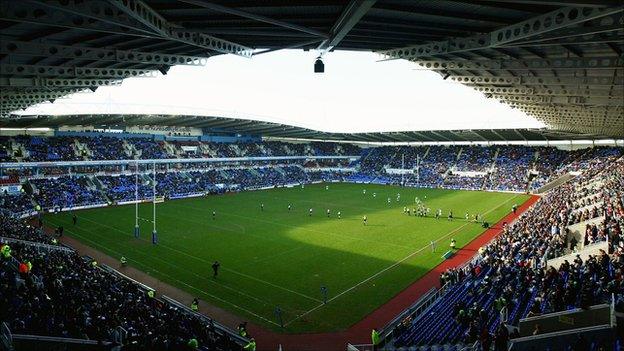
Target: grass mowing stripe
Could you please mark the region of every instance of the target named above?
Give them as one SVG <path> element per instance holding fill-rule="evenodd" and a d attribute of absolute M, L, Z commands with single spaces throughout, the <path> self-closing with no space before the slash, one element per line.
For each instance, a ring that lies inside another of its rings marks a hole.
<path fill-rule="evenodd" d="M 245 308 L 200 289 L 166 273 L 162 272 L 158 270 L 148 266 L 139 261 L 129 258 L 127 259 L 136 263 L 138 266 L 142 266 L 146 268 L 146 271 L 152 271 L 167 277 L 192 289 L 200 293 L 232 306 L 237 309 L 254 316 L 274 325 L 279 327 L 280 325 L 256 313 Z M 94 247 L 100 247 L 104 250 L 113 252 L 118 255 L 122 255 L 122 253 L 103 245 L 101 245 L 85 236 L 81 235 L 76 232 L 72 231 L 68 229 L 67 232 L 81 238 L 86 241 L 90 242 Z"/>
<path fill-rule="evenodd" d="M 45 218 L 78 232 L 76 238 L 91 246 L 95 240 L 111 255 L 115 255 L 110 248 L 133 256 L 132 264 L 141 261 L 140 269 L 153 266 L 152 274 L 191 293 L 206 290 L 213 295 L 201 294 L 207 301 L 273 330 L 290 333 L 342 331 L 387 301 L 440 262 L 439 254 L 423 251 L 399 265 L 345 293 L 325 308 L 321 308 L 294 322 L 285 329 L 276 328 L 273 305 L 282 307 L 284 322 L 289 321 L 317 306 L 322 298 L 318 287 L 328 286 L 331 298 L 402 259 L 406 256 L 455 230 L 458 247 L 462 247 L 483 231 L 478 224 L 463 226 L 464 220 L 447 221 L 406 215 L 401 211 L 404 206 L 413 206 L 414 197 L 424 198 L 431 208 L 453 209 L 456 213 L 483 213 L 515 195 L 500 193 L 406 188 L 353 184 L 331 184 L 328 192 L 323 184 L 307 186 L 304 190 L 283 188 L 168 201 L 157 206 L 160 245 L 151 245 L 147 223 L 152 211 L 151 204 L 139 204 L 140 215 L 146 219 L 140 241 L 133 238 L 134 206 L 115 206 L 77 212 L 78 216 L 87 218 L 73 229 L 71 223 L 71 213 L 47 214 Z M 211 263 L 221 257 L 223 277 L 219 276 L 218 283 L 256 297 L 270 305 L 199 278 L 212 278 Z M 507 212 L 506 207 L 489 214 L 491 222 L 496 222 Z M 267 282 L 317 299 L 312 299 L 266 284 Z M 362 226 L 361 219 L 363 215 L 369 216 L 370 226 Z M 323 205 L 332 209 L 332 217 L 326 218 L 325 213 Z M 308 207 L 315 208 L 313 217 L 308 216 Z M 342 220 L 335 218 L 338 209 L 342 210 Z M 214 209 L 218 214 L 215 222 L 210 215 Z M 396 192 L 401 192 L 401 201 L 395 201 Z M 291 212 L 287 209 L 289 203 L 293 205 Z M 261 211 L 261 202 L 266 210 Z M 391 203 L 385 201 L 389 195 Z"/>
<path fill-rule="evenodd" d="M 344 239 L 348 239 L 366 242 L 373 243 L 377 245 L 381 244 L 395 247 L 399 247 L 405 249 L 415 249 L 414 247 L 382 242 L 375 241 L 364 239 L 362 238 L 339 234 L 319 231 L 303 227 L 290 225 L 278 222 L 268 220 L 245 216 L 240 215 L 231 213 L 222 212 L 224 215 L 241 218 L 249 220 L 262 222 L 279 226 L 290 228 L 294 228 L 307 231 L 314 233 L 339 237 Z M 201 209 L 196 207 L 176 204 L 175 206 L 183 207 L 196 210 Z"/>
<path fill-rule="evenodd" d="M 279 242 L 279 240 L 269 238 L 265 236 L 258 235 L 246 233 L 243 225 L 237 225 L 242 229 L 246 236 L 250 236 L 261 239 L 265 241 L 274 242 Z M 194 220 L 190 220 L 186 218 L 182 220 L 202 225 L 206 225 L 208 223 L 215 221 L 211 220 L 205 222 Z M 242 234 L 239 232 L 237 232 L 231 229 L 226 229 L 220 226 L 216 226 L 208 225 L 214 227 L 235 233 L 236 234 Z M 162 212 L 159 216 L 177 219 L 180 219 L 176 217 L 171 215 L 163 215 Z M 200 217 L 204 217 L 200 215 L 196 215 L 192 212 L 187 212 L 189 213 L 185 213 L 186 216 L 193 215 Z M 199 208 L 193 207 L 193 209 L 199 210 Z M 177 206 L 182 208 L 182 206 L 175 205 L 171 207 Z M 183 206 L 187 208 L 189 206 Z"/>
<path fill-rule="evenodd" d="M 266 284 L 271 286 L 306 298 L 315 301 L 320 302 L 321 300 L 278 285 L 272 283 L 249 275 L 224 267 L 221 268 L 221 269 L 232 273 L 241 276 Z M 177 249 L 169 245 L 159 243 L 159 245 L 163 247 L 180 253 L 186 256 L 197 260 L 206 263 L 211 264 L 213 263 L 209 261 Z M 94 223 L 122 233 L 127 236 L 131 236 L 123 231 L 117 228 L 89 219 L 85 217 L 81 217 L 81 219 L 84 219 Z M 139 240 L 150 243 L 150 241 L 146 239 L 139 238 Z"/>
<path fill-rule="evenodd" d="M 361 285 L 369 281 L 391 269 L 406 261 L 429 247 L 428 245 L 427 245 L 412 253 L 402 259 L 383 269 L 338 294 L 327 300 L 327 304 L 328 303 L 346 294 Z M 440 241 L 447 238 L 451 235 L 460 230 L 466 226 L 471 223 L 468 222 L 441 237 L 433 241 L 437 244 Z M 325 305 L 325 303 L 322 303 L 301 315 L 286 323 L 285 326 L 289 325 L 293 322 L 316 310 Z M 488 211 L 483 214 L 484 216 L 496 210 L 504 205 L 510 201 L 517 198 L 517 196 L 507 200 L 494 208 Z"/>
<path fill-rule="evenodd" d="M 280 256 L 281 256 L 292 253 L 292 252 L 305 248 L 305 246 L 298 246 L 300 247 L 295 247 L 291 249 L 283 251 L 277 254 L 271 256 L 267 256 L 266 258 L 259 260 L 258 260 L 253 263 L 257 264 L 270 261 L 271 260 Z"/>
<path fill-rule="evenodd" d="M 137 250 L 130 249 L 133 253 L 142 256 L 151 258 L 164 263 L 164 264 L 186 272 L 191 274 L 205 281 L 215 284 L 220 287 L 224 288 L 233 292 L 249 298 L 265 305 L 270 305 L 270 303 L 254 296 L 248 294 L 239 290 L 218 282 L 196 273 L 188 270 L 167 260 L 163 260 L 163 259 L 157 256 L 153 256 L 142 252 Z M 101 224 L 97 222 L 84 217 L 80 218 L 96 224 Z M 111 251 L 123 256 L 123 254 L 109 247 L 106 247 Z M 104 236 L 90 232 L 89 233 L 90 235 L 94 235 L 100 238 Z M 69 233 L 78 234 L 74 231 L 68 230 Z"/>

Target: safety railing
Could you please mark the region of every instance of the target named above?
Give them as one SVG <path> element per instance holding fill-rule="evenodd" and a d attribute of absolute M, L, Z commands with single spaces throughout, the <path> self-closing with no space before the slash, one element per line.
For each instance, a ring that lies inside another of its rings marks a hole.
<path fill-rule="evenodd" d="M 8 327 L 7 323 L 3 322 L 0 325 L 0 349 L 11 351 L 13 350 L 13 346 L 12 337 L 10 330 Z"/>
<path fill-rule="evenodd" d="M 36 242 L 7 237 L 0 236 L 0 242 L 11 243 L 18 243 L 24 245 L 33 247 L 38 250 L 53 251 L 57 251 L 74 252 L 71 248 L 64 246 L 56 245 L 52 245 Z"/>
<path fill-rule="evenodd" d="M 446 290 L 448 286 L 448 282 L 441 289 L 432 288 L 415 302 L 383 327 L 380 331 L 380 335 L 382 340 L 386 339 L 387 337 L 391 336 L 392 332 L 397 325 L 406 318 L 410 317 L 414 320 L 417 319 L 435 303 L 438 299 Z"/>
<path fill-rule="evenodd" d="M 162 300 L 176 307 L 181 310 L 190 315 L 196 316 L 208 324 L 213 325 L 216 331 L 225 334 L 235 341 L 241 345 L 247 345 L 249 341 L 248 339 L 241 336 L 226 326 L 202 314 L 192 310 L 187 306 L 163 294 Z"/>

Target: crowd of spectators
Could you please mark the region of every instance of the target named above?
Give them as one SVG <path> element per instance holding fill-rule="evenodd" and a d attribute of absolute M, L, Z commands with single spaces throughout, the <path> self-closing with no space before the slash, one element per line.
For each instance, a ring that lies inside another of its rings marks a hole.
<path fill-rule="evenodd" d="M 385 183 L 404 184 L 409 186 L 458 189 L 473 189 L 524 192 L 537 189 L 565 172 L 590 168 L 594 164 L 600 164 L 610 157 L 624 156 L 624 149 L 615 147 L 598 147 L 573 151 L 565 151 L 552 147 L 534 147 L 515 145 L 499 145 L 497 146 L 385 146 L 368 149 L 362 155 L 359 168 L 360 178 L 372 179 Z M 387 169 L 401 168 L 413 171 L 404 176 L 388 172 Z"/>
<path fill-rule="evenodd" d="M 13 333 L 63 337 L 108 342 L 111 346 L 120 345 L 123 336 L 124 350 L 195 350 L 201 346 L 203 350 L 238 351 L 243 348 L 227 333 L 213 324 L 183 311 L 159 299 L 139 285 L 111 271 L 100 268 L 94 260 L 82 257 L 72 250 L 51 248 L 45 249 L 38 247 L 37 243 L 55 244 L 39 229 L 17 220 L 0 215 L 4 236 L 34 242 L 30 244 L 10 242 L 6 243 L 1 242 L 0 269 L 0 321 L 6 322 Z"/>
<path fill-rule="evenodd" d="M 136 158 L 147 159 L 218 157 L 252 157 L 297 155 L 328 156 L 342 155 L 355 156 L 361 154 L 361 149 L 356 145 L 330 142 L 290 143 L 274 141 L 260 142 L 238 142 L 232 143 L 210 142 L 195 140 L 154 140 L 148 137 L 130 138 L 123 139 L 111 136 L 60 136 L 50 137 L 28 136 L 0 137 L 0 158 L 7 161 L 16 161 L 16 155 L 8 148 L 13 144 L 23 146 L 28 153 L 22 157 L 22 161 L 48 161 L 101 160 L 132 159 Z M 124 147 L 124 142 L 129 145 Z"/>
<path fill-rule="evenodd" d="M 536 149 L 523 146 L 516 146 L 508 145 L 506 146 L 500 146 L 493 172 L 489 174 L 486 180 L 485 188 L 493 190 L 527 191 L 528 183 L 528 172 L 536 157 Z"/>
<path fill-rule="evenodd" d="M 0 213 L 0 227 L 3 231 L 1 236 L 8 238 L 30 241 L 46 244 L 54 244 L 54 238 L 46 234 L 37 226 L 30 225 L 25 220 L 17 219 L 7 214 Z"/>
<path fill-rule="evenodd" d="M 11 138 L 12 140 L 26 149 L 28 156 L 24 155 L 23 161 L 69 161 L 82 160 L 83 156 L 76 153 L 74 146 L 74 138 L 68 137 L 51 137 L 51 138 L 36 136 L 16 136 Z"/>
<path fill-rule="evenodd" d="M 86 184 L 87 180 L 85 177 L 61 176 L 63 177 L 51 178 L 30 179 L 30 183 L 34 186 L 34 197 L 39 205 L 44 209 L 60 209 L 68 207 L 76 207 L 103 204 L 107 203 L 101 192 L 91 186 Z"/>
<path fill-rule="evenodd" d="M 342 164 L 326 164 L 330 169 L 316 168 L 307 171 L 300 163 L 286 163 L 261 166 L 233 166 L 218 168 L 196 168 L 191 170 L 179 169 L 171 170 L 159 169 L 156 174 L 156 197 L 176 198 L 209 193 L 220 193 L 226 191 L 280 186 L 321 181 L 343 181 L 348 174 L 331 168 Z M 86 176 L 65 176 L 50 178 L 30 179 L 34 191 L 32 196 L 43 209 L 52 210 L 73 207 L 105 204 L 109 202 L 117 203 L 135 200 L 137 195 L 139 200 L 151 199 L 153 195 L 153 174 L 148 170 L 142 170 L 138 176 L 131 174 L 97 175 L 90 178 Z M 33 209 L 31 197 L 25 194 L 15 195 L 3 194 L 0 198 L 0 203 L 5 205 L 1 207 L 13 212 L 20 212 L 24 209 Z M 101 182 L 101 187 L 97 187 L 97 182 Z M 136 187 L 138 194 L 134 193 Z"/>
<path fill-rule="evenodd" d="M 478 190 L 482 190 L 484 186 L 484 177 L 480 175 L 470 176 L 454 174 L 448 174 L 444 180 L 443 187 L 450 189 L 461 189 Z"/>
<path fill-rule="evenodd" d="M 531 189 L 538 189 L 547 183 L 551 179 L 556 176 L 557 171 L 561 165 L 565 165 L 569 160 L 573 160 L 575 155 L 573 153 L 559 149 L 555 147 L 537 147 L 536 150 L 539 156 L 538 161 L 534 163 L 534 168 L 537 172 L 536 177 L 532 180 Z"/>
<path fill-rule="evenodd" d="M 11 141 L 8 137 L 0 137 L 0 162 L 9 162 L 15 160 L 15 156 Z"/>
<path fill-rule="evenodd" d="M 464 147 L 456 163 L 456 170 L 461 171 L 465 171 L 482 172 L 487 171 L 492 164 L 496 150 L 496 147 L 489 146 L 485 147 Z"/>
<path fill-rule="evenodd" d="M 7 160 L 15 160 L 16 155 L 7 149 L 12 145 L 21 145 L 26 152 L 20 160 L 27 161 L 90 160 L 106 160 L 135 158 L 156 159 L 218 157 L 309 156 L 325 156 L 338 155 L 361 156 L 349 166 L 358 168 L 357 179 L 369 179 L 383 183 L 404 183 L 411 186 L 430 187 L 443 187 L 455 189 L 475 189 L 522 192 L 539 188 L 562 173 L 582 169 L 609 156 L 623 155 L 622 148 L 604 147 L 564 151 L 555 147 L 512 145 L 481 146 L 477 145 L 463 146 L 456 145 L 444 146 L 388 146 L 361 148 L 355 144 L 327 142 L 293 143 L 277 141 L 255 141 L 228 143 L 193 140 L 189 139 L 155 140 L 151 137 L 131 137 L 123 139 L 111 136 L 67 136 L 49 137 L 27 136 L 0 137 L 0 156 Z M 386 168 L 418 170 L 405 177 L 386 172 Z M 317 160 L 319 167 L 326 167 L 322 161 Z M 469 177 L 460 172 L 472 172 Z M 187 164 L 182 168 L 195 168 Z M 61 170 L 52 174 L 60 174 Z"/>
<path fill-rule="evenodd" d="M 550 147 L 535 147 L 502 145 L 494 146 L 386 146 L 363 149 L 351 144 L 318 142 L 308 143 L 289 143 L 276 141 L 227 143 L 201 142 L 195 140 L 155 141 L 149 138 L 81 137 L 33 137 L 20 136 L 10 138 L 14 142 L 25 145 L 34 159 L 46 159 L 48 154 L 54 154 L 53 159 L 72 159 L 81 157 L 74 150 L 87 150 L 87 158 L 102 159 L 126 158 L 134 152 L 140 153 L 142 158 L 275 156 L 290 155 L 341 155 L 360 154 L 360 158 L 355 161 L 343 159 L 306 159 L 283 161 L 198 162 L 167 165 L 158 164 L 157 195 L 173 198 L 202 193 L 222 192 L 228 189 L 256 188 L 314 181 L 352 181 L 436 188 L 511 191 L 524 191 L 537 188 L 561 174 L 564 170 L 573 171 L 589 168 L 606 160 L 622 155 L 622 148 L 600 147 L 566 152 Z M 33 180 L 36 190 L 33 196 L 43 208 L 70 207 L 134 200 L 134 179 L 126 175 L 128 171 L 119 165 L 90 166 L 44 168 L 41 174 L 60 177 Z M 577 221 L 602 215 L 601 209 L 586 208 L 569 214 L 570 218 Z M 142 177 L 139 186 L 139 198 L 151 198 L 151 184 L 148 177 Z M 27 200 L 18 197 L 13 201 L 3 201 L 14 213 L 29 205 Z M 103 189 L 97 189 L 87 183 L 84 177 L 71 177 L 72 173 L 95 176 L 102 181 Z M 28 177 L 32 171 L 24 168 L 16 176 Z M 393 168 L 403 169 L 401 173 L 391 172 Z M 150 168 L 141 167 L 141 172 L 148 172 Z M 4 144 L 8 145 L 8 138 L 3 137 Z M 345 173 L 335 168 L 346 168 Z"/>
<path fill-rule="evenodd" d="M 89 159 L 100 160 L 106 160 L 129 159 L 128 155 L 124 150 L 122 142 L 117 138 L 111 137 L 100 136 L 96 137 L 76 137 L 75 139 L 86 146 L 91 153 L 90 155 L 87 155 Z"/>
<path fill-rule="evenodd" d="M 501 235 L 480 249 L 475 259 L 465 267 L 448 270 L 441 275 L 440 282 L 446 289 L 439 299 L 424 313 L 418 316 L 409 316 L 394 330 L 392 339 L 395 346 L 454 343 L 458 342 L 473 343 L 479 340 L 483 350 L 506 350 L 510 332 L 504 325 L 516 325 L 520 318 L 576 308 L 585 308 L 598 303 L 609 302 L 613 293 L 619 310 L 624 306 L 624 251 L 622 230 L 624 226 L 624 160 L 610 157 L 599 163 L 591 162 L 578 178 L 555 189 L 547 194 L 513 224 L 506 225 Z M 566 260 L 557 268 L 548 265 L 548 260 L 570 253 L 567 226 L 595 217 L 600 213 L 606 217 L 603 221 L 588 228 L 588 242 L 609 239 L 609 252 L 602 250 L 584 261 L 578 254 L 572 262 Z M 588 198 L 599 208 L 598 212 L 580 218 L 575 215 L 575 207 L 582 206 Z M 594 190 L 598 196 L 591 195 Z"/>
<path fill-rule="evenodd" d="M 160 169 L 156 174 L 156 197 L 176 198 L 209 193 L 219 193 L 230 190 L 241 190 L 304 183 L 323 180 L 330 181 L 343 179 L 343 173 L 338 171 L 327 171 L 320 169 L 313 172 L 305 172 L 301 164 L 285 164 L 253 167 L 245 166 L 231 166 L 218 169 L 172 170 Z M 58 209 L 73 207 L 106 204 L 110 201 L 114 203 L 133 201 L 138 196 L 139 200 L 151 199 L 153 195 L 153 174 L 149 170 L 141 172 L 137 177 L 133 174 L 99 175 L 89 179 L 85 176 L 67 176 L 52 178 L 30 179 L 31 183 L 34 187 L 33 197 L 43 209 Z M 7 194 L 0 197 L 0 204 L 4 203 L 4 208 L 14 212 L 21 208 L 22 202 L 32 208 L 30 197 L 25 195 L 14 198 L 21 200 L 9 202 L 15 197 Z M 101 182 L 100 188 L 95 184 Z"/>
<path fill-rule="evenodd" d="M 153 191 L 152 187 L 142 176 L 137 178 L 137 177 L 130 175 L 118 175 L 116 176 L 99 176 L 97 177 L 102 183 L 108 196 L 115 203 L 135 200 L 138 194 L 138 199 L 147 199 L 153 197 Z M 136 189 L 137 194 L 134 193 Z"/>
<path fill-rule="evenodd" d="M 11 193 L 5 191 L 0 194 L 0 209 L 4 209 L 10 212 L 15 213 L 20 213 L 33 210 L 33 205 L 30 197 L 25 192 Z"/>

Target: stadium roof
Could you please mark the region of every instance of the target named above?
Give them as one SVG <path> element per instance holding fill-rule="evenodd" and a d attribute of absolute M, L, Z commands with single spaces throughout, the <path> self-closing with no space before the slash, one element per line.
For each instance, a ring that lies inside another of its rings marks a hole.
<path fill-rule="evenodd" d="M 210 134 L 237 134 L 279 138 L 366 142 L 491 142 L 564 140 L 583 139 L 605 139 L 605 135 L 584 134 L 554 131 L 547 129 L 489 129 L 467 130 L 438 130 L 358 133 L 336 133 L 321 131 L 303 127 L 284 124 L 246 119 L 191 115 L 116 114 L 77 114 L 73 115 L 57 115 L 53 116 L 23 115 L 18 118 L 0 120 L 0 127 L 23 128 L 55 128 L 61 126 L 82 126 L 86 128 L 103 129 L 113 129 L 123 127 L 164 125 L 168 126 L 202 128 L 206 132 Z"/>
<path fill-rule="evenodd" d="M 147 77 L 158 71 L 164 74 L 172 64 L 201 65 L 212 55 L 228 53 L 247 57 L 285 48 L 332 50 L 370 50 L 378 52 L 388 59 L 405 59 L 415 62 L 415 68 L 436 70 L 445 78 L 471 86 L 489 97 L 501 100 L 543 121 L 552 131 L 618 137 L 624 136 L 624 7 L 620 1 L 541 1 L 521 0 L 503 1 L 481 0 L 470 1 L 336 0 L 285 0 L 271 1 L 249 0 L 146 0 L 22 0 L 0 2 L 0 117 L 6 117 L 13 111 L 81 90 L 117 84 L 125 77 Z"/>

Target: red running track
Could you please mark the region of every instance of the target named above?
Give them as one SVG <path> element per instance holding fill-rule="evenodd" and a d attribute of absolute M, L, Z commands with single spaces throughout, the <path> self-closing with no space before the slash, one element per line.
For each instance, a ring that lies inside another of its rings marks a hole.
<path fill-rule="evenodd" d="M 516 214 L 510 213 L 458 251 L 449 259 L 444 261 L 408 287 L 399 293 L 389 301 L 375 310 L 345 331 L 332 333 L 300 334 L 279 334 L 255 325 L 248 326 L 251 335 L 255 336 L 258 346 L 258 350 L 276 351 L 281 343 L 284 351 L 346 351 L 346 343 L 357 344 L 370 344 L 370 333 L 373 328 L 380 328 L 384 326 L 401 312 L 410 306 L 424 294 L 433 287 L 439 287 L 439 277 L 441 273 L 450 268 L 460 266 L 470 260 L 480 248 L 502 232 L 504 222 L 509 223 L 516 219 L 530 207 L 539 200 L 539 196 L 533 195 L 519 207 Z"/>

